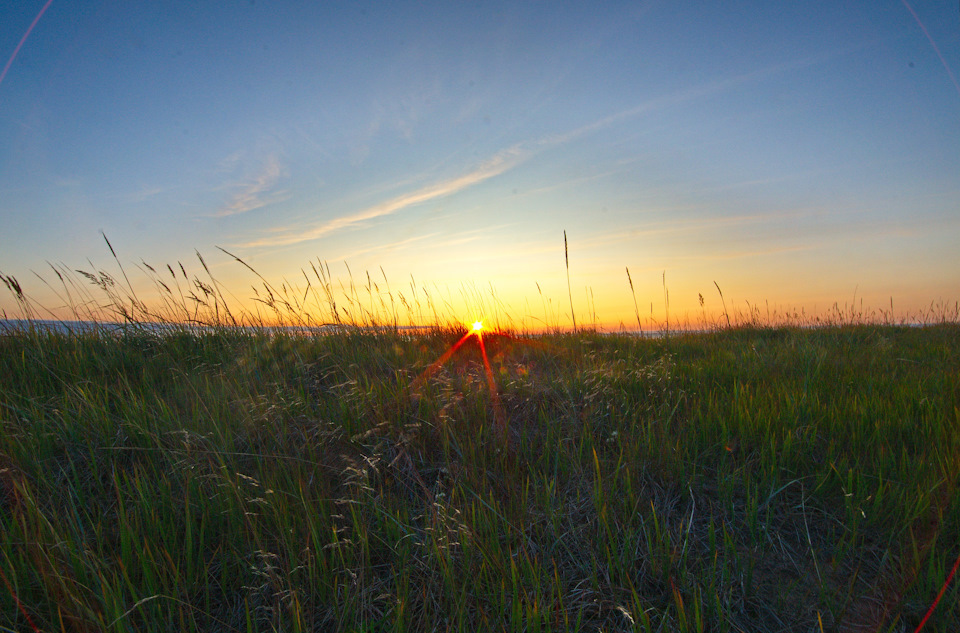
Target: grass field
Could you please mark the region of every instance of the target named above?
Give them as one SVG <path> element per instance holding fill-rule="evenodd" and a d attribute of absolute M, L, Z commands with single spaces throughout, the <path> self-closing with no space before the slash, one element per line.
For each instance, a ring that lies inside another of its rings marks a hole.
<path fill-rule="evenodd" d="M 387 328 L 314 337 L 219 328 L 201 331 L 58 334 L 42 330 L 0 334 L 0 629 L 16 631 L 914 631 L 934 602 L 960 552 L 960 326 L 948 323 L 923 327 L 859 324 L 815 328 L 739 327 L 650 339 L 582 333 L 526 338 L 488 333 L 471 337 L 441 366 L 435 364 L 465 333 L 449 327 L 409 336 Z M 922 630 L 953 631 L 960 620 L 960 582 L 953 580 Z"/>

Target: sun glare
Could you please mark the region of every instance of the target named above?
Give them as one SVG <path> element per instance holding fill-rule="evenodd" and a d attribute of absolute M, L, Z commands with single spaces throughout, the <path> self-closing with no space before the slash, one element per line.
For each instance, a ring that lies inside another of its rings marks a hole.
<path fill-rule="evenodd" d="M 482 330 L 483 326 L 482 321 L 474 321 L 472 325 L 472 329 L 474 332 L 478 332 Z"/>

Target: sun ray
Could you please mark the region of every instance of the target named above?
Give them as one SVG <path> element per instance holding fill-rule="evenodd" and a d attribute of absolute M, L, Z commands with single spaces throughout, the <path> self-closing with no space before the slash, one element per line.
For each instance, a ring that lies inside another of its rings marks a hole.
<path fill-rule="evenodd" d="M 495 380 L 480 330 L 475 328 L 475 334 L 476 334 L 484 363 L 485 372 L 487 380 L 488 388 L 492 402 L 497 426 L 502 435 L 506 438 L 506 417 L 501 405 L 498 391 Z"/>
<path fill-rule="evenodd" d="M 464 322 L 468 330 L 436 360 L 427 367 L 410 385 L 410 393 L 415 394 L 420 390 L 429 378 L 433 375 L 454 356 L 465 343 L 475 336 L 483 362 L 484 372 L 497 429 L 505 441 L 508 426 L 507 417 L 499 396 L 499 392 L 484 338 L 490 337 L 492 341 L 500 339 L 511 342 L 518 342 L 524 345 L 554 352 L 558 351 L 552 346 L 545 343 L 524 338 L 518 338 L 506 332 L 494 331 L 488 331 L 481 318 L 471 322 Z"/>
<path fill-rule="evenodd" d="M 465 334 L 459 341 L 453 345 L 438 359 L 424 370 L 411 386 L 412 391 L 418 390 L 426 380 L 442 367 L 453 354 L 475 333 L 471 331 Z"/>

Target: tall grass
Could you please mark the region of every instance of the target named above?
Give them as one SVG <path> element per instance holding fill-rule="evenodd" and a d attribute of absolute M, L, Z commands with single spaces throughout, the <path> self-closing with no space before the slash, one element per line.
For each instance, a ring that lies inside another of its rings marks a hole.
<path fill-rule="evenodd" d="M 34 301 L 16 278 L 0 271 L 0 279 L 17 306 L 17 313 L 0 312 L 4 321 L 56 321 L 60 328 L 122 325 L 129 329 L 179 330 L 203 327 L 280 327 L 305 333 L 351 328 L 391 329 L 445 327 L 459 327 L 466 315 L 484 315 L 490 325 L 500 329 L 534 333 L 558 332 L 564 329 L 560 307 L 535 284 L 542 303 L 543 319 L 528 314 L 517 318 L 499 297 L 495 287 L 462 286 L 456 296 L 448 290 L 419 284 L 412 278 L 405 289 L 395 290 L 381 267 L 382 283 L 365 270 L 366 285 L 358 284 L 347 264 L 348 279 L 334 279 L 328 263 L 318 260 L 299 270 L 301 281 L 271 282 L 242 258 L 218 246 L 218 250 L 254 275 L 256 282 L 244 295 L 252 299 L 242 300 L 216 279 L 202 254 L 195 252 L 202 273 L 192 273 L 184 262 L 154 266 L 142 260 L 135 267 L 152 291 L 146 294 L 135 285 L 107 236 L 103 236 L 115 264 L 115 270 L 94 266 L 74 269 L 62 263 L 48 265 L 53 277 L 33 273 L 55 299 L 53 304 Z M 741 327 L 816 327 L 883 323 L 887 325 L 954 323 L 960 321 L 960 302 L 935 301 L 917 313 L 896 315 L 891 297 L 889 309 L 865 310 L 863 303 L 833 304 L 827 312 L 816 314 L 767 306 L 765 313 L 747 300 L 743 309 L 729 303 L 715 280 L 723 311 L 717 318 L 708 316 L 700 293 L 701 318 L 697 320 L 670 318 L 670 291 L 663 271 L 664 321 L 655 320 L 652 302 L 647 327 L 641 319 L 631 272 L 626 268 L 629 292 L 635 308 L 638 333 L 668 335 L 671 329 L 708 331 Z M 578 331 L 571 286 L 568 241 L 564 231 L 564 250 L 572 331 Z M 587 304 L 594 330 L 601 330 L 592 288 L 587 288 Z"/>
<path fill-rule="evenodd" d="M 558 332 L 534 338 L 494 331 L 469 337 L 454 323 L 410 333 L 396 324 L 423 315 L 436 319 L 449 297 L 418 287 L 382 292 L 372 276 L 337 287 L 325 265 L 310 265 L 306 289 L 260 281 L 260 314 L 240 314 L 201 260 L 204 277 L 190 277 L 181 264 L 152 271 L 164 304 L 140 302 L 125 274 L 81 273 L 89 288 L 59 265 L 60 291 L 78 318 L 104 313 L 126 321 L 125 329 L 64 332 L 36 326 L 0 334 L 0 626 L 7 630 L 148 631 L 566 630 L 643 631 L 913 631 L 925 616 L 960 554 L 960 330 L 954 321 L 919 328 L 886 324 L 846 305 L 820 327 L 753 327 L 758 310 L 730 314 L 733 327 L 654 338 Z M 923 629 L 949 632 L 960 619 L 960 588 L 951 584 Z M 13 277 L 2 277 L 28 314 L 43 316 Z M 244 326 L 282 322 L 296 327 L 268 330 Z M 442 364 L 435 363 L 460 339 L 466 342 Z M 950 307 L 930 307 L 946 321 Z M 305 336 L 328 324 L 327 336 Z"/>
<path fill-rule="evenodd" d="M 224 329 L 214 333 L 97 335 L 11 334 L 1 337 L 3 502 L 0 560 L 9 585 L 0 595 L 0 624 L 9 629 L 73 630 L 359 630 L 813 630 L 908 629 L 920 620 L 960 551 L 960 504 L 956 490 L 960 444 L 957 326 L 910 328 L 862 326 L 819 330 L 741 330 L 649 340 L 586 334 L 541 338 L 536 345 L 488 335 L 485 341 L 507 426 L 503 439 L 477 347 L 466 346 L 414 391 L 410 385 L 461 333 L 440 331 L 418 337 L 360 331 L 322 337 L 253 334 Z M 925 630 L 949 631 L 960 614 L 957 587 L 950 587 Z"/>
<path fill-rule="evenodd" d="M 630 274 L 629 267 L 625 267 L 627 278 L 635 308 L 635 314 L 637 321 L 638 333 L 643 333 L 643 328 L 640 317 L 639 310 L 636 298 L 636 294 Z"/>
<path fill-rule="evenodd" d="M 572 292 L 570 280 L 569 255 L 568 250 L 568 245 L 566 232 L 565 229 L 563 233 L 564 237 L 564 243 L 565 265 L 567 278 L 568 292 L 570 303 L 571 317 L 573 325 L 573 332 L 577 331 L 576 317 L 572 297 Z"/>

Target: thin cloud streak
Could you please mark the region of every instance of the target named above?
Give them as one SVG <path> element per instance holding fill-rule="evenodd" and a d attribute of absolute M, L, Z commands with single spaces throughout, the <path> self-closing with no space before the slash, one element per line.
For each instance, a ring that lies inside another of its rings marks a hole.
<path fill-rule="evenodd" d="M 432 185 L 368 208 L 355 214 L 334 219 L 305 231 L 295 227 L 272 228 L 270 232 L 285 232 L 285 235 L 258 239 L 238 245 L 242 247 L 268 247 L 287 246 L 318 239 L 335 232 L 375 218 L 390 215 L 411 206 L 450 195 L 508 171 L 541 151 L 563 145 L 589 134 L 649 112 L 720 93 L 744 84 L 760 80 L 791 70 L 812 66 L 838 54 L 833 51 L 791 62 L 774 65 L 663 96 L 602 118 L 565 133 L 547 135 L 532 142 L 516 144 L 501 152 L 472 172 L 454 179 Z"/>
<path fill-rule="evenodd" d="M 474 242 L 502 229 L 514 226 L 511 222 L 503 224 L 471 229 L 453 233 L 433 232 L 354 251 L 332 258 L 336 259 L 345 260 L 375 252 L 381 254 L 399 249 L 427 240 L 432 240 L 421 249 L 421 254 L 425 249 L 436 250 L 445 250 L 465 244 Z"/>
<path fill-rule="evenodd" d="M 686 255 L 681 255 L 675 256 L 675 260 L 688 262 L 695 261 L 728 261 L 754 257 L 762 257 L 792 253 L 797 253 L 815 251 L 824 248 L 819 244 L 805 244 L 807 245 L 776 247 L 766 249 L 737 251 L 721 253 Z M 651 270 L 655 270 L 659 267 L 652 267 Z"/>
<path fill-rule="evenodd" d="M 499 153 L 476 169 L 466 174 L 448 180 L 424 187 L 411 193 L 396 197 L 353 214 L 336 218 L 307 230 L 301 230 L 291 227 L 285 235 L 260 239 L 242 244 L 243 247 L 265 247 L 286 246 L 318 239 L 337 231 L 377 218 L 391 215 L 412 206 L 454 194 L 504 173 L 515 167 L 528 158 L 530 154 L 518 144 Z"/>
<path fill-rule="evenodd" d="M 761 223 L 775 223 L 787 219 L 801 218 L 811 215 L 810 211 L 805 210 L 797 212 L 786 212 L 743 215 L 728 217 L 703 217 L 665 220 L 627 228 L 582 239 L 581 248 L 595 248 L 633 240 L 642 237 L 662 236 L 670 234 L 695 234 L 707 231 L 715 231 L 722 228 L 729 228 Z"/>
<path fill-rule="evenodd" d="M 608 248 L 619 244 L 628 243 L 647 238 L 660 238 L 671 235 L 694 235 L 726 229 L 762 224 L 771 224 L 785 219 L 796 220 L 820 214 L 820 209 L 801 209 L 794 211 L 786 211 L 774 214 L 755 214 L 712 218 L 706 217 L 666 220 L 646 223 L 642 225 L 627 226 L 617 230 L 579 237 L 571 246 L 571 250 L 586 251 Z M 558 252 L 554 241 L 533 241 L 523 245 L 522 252 L 526 255 L 538 255 Z M 783 247 L 784 252 L 810 248 L 806 246 L 797 247 Z M 673 208 L 676 209 L 694 209 L 699 207 L 693 206 Z"/>
<path fill-rule="evenodd" d="M 156 197 L 169 191 L 168 188 L 153 186 L 146 186 L 137 191 L 123 193 L 110 196 L 111 199 L 118 200 L 127 204 L 139 204 Z"/>
<path fill-rule="evenodd" d="M 379 252 L 377 253 L 388 252 L 397 249 L 438 236 L 440 234 L 435 232 L 422 235 L 372 247 L 353 251 L 335 258 L 341 260 L 346 260 L 364 255 L 373 252 Z"/>
<path fill-rule="evenodd" d="M 581 137 L 650 112 L 676 106 L 683 103 L 725 92 L 742 85 L 771 77 L 787 71 L 809 67 L 827 60 L 841 52 L 833 51 L 794 61 L 774 65 L 727 78 L 717 80 L 655 98 L 627 109 L 612 114 L 565 133 L 548 136 L 541 140 L 540 145 L 562 145 Z"/>
<path fill-rule="evenodd" d="M 517 195 L 530 196 L 553 192 L 554 191 L 604 179 L 611 176 L 621 174 L 629 171 L 629 167 L 623 166 L 618 166 L 617 168 L 597 173 L 588 174 L 577 178 L 562 181 L 552 184 L 522 191 Z"/>
<path fill-rule="evenodd" d="M 283 173 L 282 167 L 276 156 L 270 156 L 259 173 L 251 183 L 244 184 L 242 190 L 234 195 L 229 202 L 216 213 L 216 217 L 225 217 L 248 212 L 287 199 L 288 195 L 284 192 L 275 192 L 271 195 L 263 196 L 276 185 Z"/>

